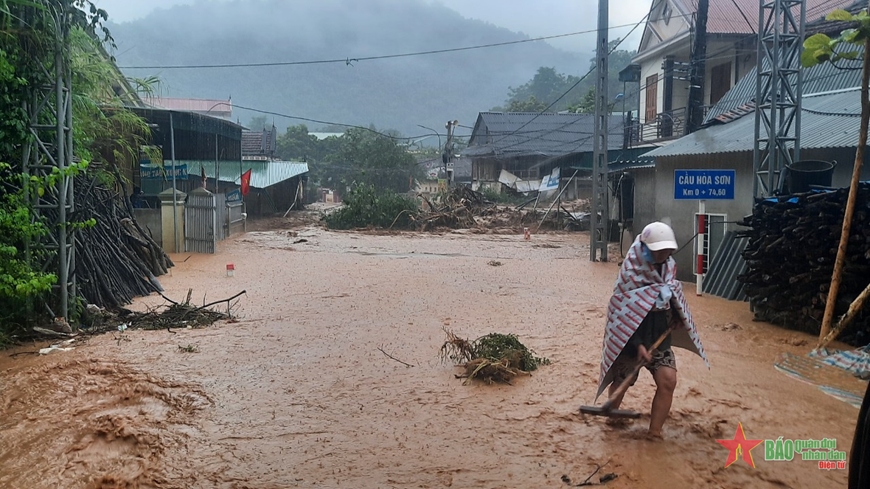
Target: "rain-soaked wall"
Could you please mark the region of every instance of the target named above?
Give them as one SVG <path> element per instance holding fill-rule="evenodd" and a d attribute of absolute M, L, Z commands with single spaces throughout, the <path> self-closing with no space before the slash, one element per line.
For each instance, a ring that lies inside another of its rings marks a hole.
<path fill-rule="evenodd" d="M 734 169 L 736 177 L 734 200 L 705 200 L 705 209 L 707 214 L 722 214 L 723 229 L 715 231 L 720 236 L 725 230 L 737 230 L 741 228 L 733 221 L 739 221 L 752 212 L 754 185 L 753 153 L 749 151 L 709 155 L 693 155 L 657 158 L 653 178 L 648 174 L 643 178 L 638 174 L 636 192 L 640 192 L 651 184 L 655 197 L 653 203 L 642 201 L 636 196 L 636 228 L 642 229 L 643 223 L 665 218 L 670 220 L 680 246 L 693 240 L 696 232 L 695 216 L 699 209 L 699 200 L 674 200 L 674 171 L 680 169 Z M 832 187 L 849 187 L 855 154 L 855 148 L 834 149 L 808 149 L 801 152 L 801 160 L 836 160 L 838 164 L 833 175 Z M 693 243 L 674 256 L 677 262 L 680 280 L 695 282 L 693 271 L 695 255 Z M 862 174 L 862 179 L 870 178 L 870 170 L 865 163 Z M 652 208 L 653 212 L 638 216 L 637 212 L 644 212 L 648 208 Z"/>
<path fill-rule="evenodd" d="M 135 219 L 142 228 L 158 245 L 162 247 L 162 236 L 161 211 L 159 208 L 155 209 L 136 208 L 133 210 Z"/>

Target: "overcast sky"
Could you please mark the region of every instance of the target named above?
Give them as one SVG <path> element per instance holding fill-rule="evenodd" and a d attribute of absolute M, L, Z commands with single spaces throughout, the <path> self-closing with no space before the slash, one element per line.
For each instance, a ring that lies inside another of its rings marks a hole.
<path fill-rule="evenodd" d="M 440 3 L 468 18 L 477 19 L 534 37 L 550 36 L 597 29 L 597 0 L 426 0 L 433 3 Z M 95 4 L 107 11 L 111 21 L 120 23 L 142 18 L 153 10 L 180 4 L 206 3 L 217 2 L 221 0 L 94 0 Z M 618 0 L 610 2 L 610 26 L 617 26 L 636 23 L 647 14 L 652 0 Z M 589 53 L 595 46 L 595 34 L 591 33 L 547 41 L 560 49 Z M 636 30 L 620 47 L 628 50 L 637 50 L 642 27 Z M 609 36 L 611 40 L 617 37 L 625 37 L 632 28 L 623 27 L 611 29 Z M 317 1 L 313 0 L 286 0 L 291 1 Z"/>

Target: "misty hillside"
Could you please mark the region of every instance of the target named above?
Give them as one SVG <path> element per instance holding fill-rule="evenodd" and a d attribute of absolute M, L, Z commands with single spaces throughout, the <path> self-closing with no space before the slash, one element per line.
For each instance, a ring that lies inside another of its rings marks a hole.
<path fill-rule="evenodd" d="M 198 65 L 340 60 L 463 47 L 526 39 L 525 35 L 479 21 L 466 19 L 448 8 L 418 0 L 322 0 L 307 2 L 269 0 L 202 3 L 156 11 L 142 20 L 109 26 L 117 44 L 116 61 L 127 76 L 144 77 L 154 75 L 162 79 L 162 96 L 225 99 L 231 95 L 234 104 L 317 120 L 400 130 L 405 136 L 429 133 L 417 125 L 429 126 L 444 134 L 444 121 L 458 119 L 462 125 L 472 126 L 478 113 L 506 103 L 509 87 L 516 87 L 530 80 L 540 66 L 554 67 L 560 72 L 581 76 L 588 69 L 590 60 L 539 42 L 435 54 L 360 61 L 283 66 L 194 69 L 133 69 L 128 67 L 145 66 Z M 304 123 L 313 131 L 321 124 L 275 117 L 278 128 Z M 258 114 L 234 107 L 234 116 L 244 124 Z"/>

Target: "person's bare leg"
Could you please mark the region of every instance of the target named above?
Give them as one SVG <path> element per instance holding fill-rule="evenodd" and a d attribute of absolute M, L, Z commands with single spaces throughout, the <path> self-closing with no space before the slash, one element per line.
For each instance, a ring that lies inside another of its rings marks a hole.
<path fill-rule="evenodd" d="M 658 437 L 662 437 L 662 430 L 664 423 L 668 417 L 669 411 L 672 404 L 673 396 L 677 380 L 677 371 L 673 368 L 662 366 L 656 370 L 653 375 L 656 385 L 656 392 L 652 403 L 649 432 L 651 436 Z"/>

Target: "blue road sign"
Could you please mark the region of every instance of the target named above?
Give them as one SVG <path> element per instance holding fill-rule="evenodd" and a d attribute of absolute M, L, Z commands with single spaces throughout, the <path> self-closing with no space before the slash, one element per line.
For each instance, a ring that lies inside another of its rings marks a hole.
<path fill-rule="evenodd" d="M 736 170 L 675 170 L 674 191 L 674 199 L 679 200 L 734 200 Z"/>

